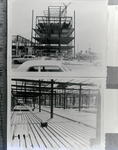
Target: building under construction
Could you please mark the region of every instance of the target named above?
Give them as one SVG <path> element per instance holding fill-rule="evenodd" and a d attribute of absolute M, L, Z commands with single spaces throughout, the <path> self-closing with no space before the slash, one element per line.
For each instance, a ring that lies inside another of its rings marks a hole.
<path fill-rule="evenodd" d="M 27 54 L 25 55 L 29 54 L 33 54 L 34 53 L 33 48 L 34 47 L 31 47 L 32 44 L 30 40 L 26 38 L 19 35 L 12 35 L 12 56 L 21 56 Z"/>
<path fill-rule="evenodd" d="M 48 6 L 48 10 L 46 11 L 44 11 L 44 16 L 36 16 L 36 24 L 34 29 L 33 26 L 33 10 L 32 13 L 32 29 L 31 42 L 34 43 L 35 43 L 35 45 L 33 44 L 34 49 L 40 53 L 44 54 L 42 55 L 46 55 L 50 56 L 52 54 L 56 55 L 56 54 L 60 55 L 59 54 L 64 56 L 65 54 L 66 56 L 69 55 L 74 56 L 75 52 L 75 18 L 74 16 L 74 21 L 72 17 L 67 16 L 67 8 L 70 3 L 68 5 L 62 6 Z M 75 17 L 75 12 L 74 15 Z"/>
<path fill-rule="evenodd" d="M 13 99 L 12 104 L 14 103 L 16 106 L 18 103 L 27 104 L 33 104 L 33 109 L 35 109 L 35 105 L 38 104 L 40 105 L 39 109 L 41 109 L 41 105 L 49 106 L 53 107 L 54 104 L 56 108 L 57 107 L 61 107 L 65 109 L 70 108 L 78 108 L 80 112 L 81 107 L 82 108 L 96 107 L 96 103 L 99 96 L 98 91 L 100 90 L 97 88 L 97 84 L 89 83 L 80 83 L 82 82 L 77 83 L 76 80 L 76 78 L 74 82 L 64 82 L 66 81 L 61 82 L 57 80 L 46 81 L 22 79 L 13 79 L 14 83 L 15 81 L 16 83 L 12 85 L 12 93 Z M 17 104 L 15 104 L 15 99 L 17 100 Z M 15 105 L 12 105 L 12 109 L 14 106 Z M 51 116 L 53 115 L 52 113 Z"/>
<path fill-rule="evenodd" d="M 22 145 L 23 148 L 31 148 L 36 149 L 41 147 L 48 149 L 58 149 L 62 148 L 71 149 L 86 149 L 90 148 L 90 142 L 92 145 L 92 141 L 99 141 L 101 136 L 99 121 L 100 123 L 100 117 L 101 111 L 100 107 L 101 101 L 101 93 L 99 87 L 99 81 L 91 79 L 46 79 L 48 80 L 39 79 L 41 80 L 13 78 L 11 82 L 11 117 L 9 118 L 11 122 L 10 130 L 10 135 L 12 148 L 18 147 L 19 149 Z"/>

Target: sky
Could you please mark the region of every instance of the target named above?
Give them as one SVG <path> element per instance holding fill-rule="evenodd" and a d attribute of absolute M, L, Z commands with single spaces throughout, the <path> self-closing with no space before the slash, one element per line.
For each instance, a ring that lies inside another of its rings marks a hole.
<path fill-rule="evenodd" d="M 91 47 L 92 51 L 93 51 L 97 53 L 102 53 L 103 56 L 106 52 L 107 29 L 107 15 L 108 11 L 107 0 L 79 0 L 77 1 L 72 1 L 70 5 L 68 6 L 67 11 L 67 16 L 70 16 L 74 17 L 74 10 L 75 12 L 75 49 L 76 53 L 80 51 L 80 50 L 84 51 Z M 20 35 L 28 39 L 31 39 L 31 35 L 32 17 L 32 10 L 34 10 L 34 27 L 35 25 L 35 20 L 36 16 L 39 16 L 44 15 L 43 11 L 48 9 L 48 6 L 64 6 L 63 3 L 64 2 L 66 5 L 70 3 L 68 1 L 46 1 L 24 0 L 16 0 L 12 1 L 12 35 Z"/>

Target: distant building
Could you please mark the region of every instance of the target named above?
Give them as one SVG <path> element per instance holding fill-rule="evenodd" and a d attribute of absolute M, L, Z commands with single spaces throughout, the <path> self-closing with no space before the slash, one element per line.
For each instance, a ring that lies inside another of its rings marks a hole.
<path fill-rule="evenodd" d="M 13 35 L 12 38 L 12 55 L 21 56 L 22 56 L 26 54 L 33 54 L 34 53 L 34 49 L 31 45 L 31 41 L 19 35 Z"/>

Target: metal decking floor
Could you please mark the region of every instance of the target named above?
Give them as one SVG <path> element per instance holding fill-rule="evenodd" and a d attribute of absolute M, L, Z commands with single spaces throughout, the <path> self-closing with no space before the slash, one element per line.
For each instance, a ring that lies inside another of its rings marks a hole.
<path fill-rule="evenodd" d="M 80 149 L 88 150 L 90 146 L 90 138 L 95 138 L 95 129 L 89 127 L 70 120 L 68 120 L 59 116 L 54 115 L 54 118 L 50 119 L 50 115 L 49 113 L 44 111 L 40 112 L 36 112 L 21 110 L 23 111 L 14 111 L 14 112 L 11 117 L 11 147 L 13 148 L 30 149 L 65 149 L 69 150 L 73 149 L 82 150 Z M 48 122 L 48 126 L 46 127 L 41 127 L 41 122 Z M 18 109 L 19 105 L 18 107 L 14 109 Z"/>

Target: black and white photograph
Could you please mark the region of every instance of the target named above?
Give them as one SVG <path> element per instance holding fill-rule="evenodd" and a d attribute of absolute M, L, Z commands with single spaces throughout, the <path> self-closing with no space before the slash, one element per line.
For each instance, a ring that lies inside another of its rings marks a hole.
<path fill-rule="evenodd" d="M 76 149 L 89 150 L 96 142 L 100 142 L 101 135 L 100 134 L 101 110 L 101 104 L 104 100 L 102 91 L 104 86 L 104 81 L 100 79 L 93 78 L 65 79 L 40 79 L 12 78 L 11 81 L 11 98 L 10 103 L 11 107 L 10 108 L 11 113 L 10 122 L 10 137 L 9 135 L 11 147 L 13 149 L 17 148 L 22 149 L 69 149 L 67 150 Z"/>
<path fill-rule="evenodd" d="M 95 73 L 103 76 L 105 73 L 106 48 L 107 26 L 107 8 L 106 1 L 85 1 L 59 2 L 47 1 L 45 4 L 45 1 L 39 1 L 33 2 L 29 1 L 13 1 L 11 5 L 12 5 L 12 14 L 11 21 L 12 19 L 11 27 L 12 25 L 11 40 L 11 67 L 15 75 L 20 72 L 31 74 L 36 74 L 42 76 L 49 76 L 53 73 L 53 76 L 60 76 L 65 75 L 70 76 L 81 76 L 81 78 L 83 74 Z"/>
<path fill-rule="evenodd" d="M 8 2 L 7 9 L 7 82 L 7 105 L 5 105 L 7 110 L 7 149 L 10 150 L 107 150 L 106 147 L 112 146 L 111 141 L 110 145 L 108 142 L 115 138 L 109 138 L 111 133 L 118 133 L 118 115 L 117 106 L 118 92 L 115 90 L 118 89 L 118 83 L 117 79 L 118 75 L 117 62 L 117 52 L 118 35 L 117 37 L 118 27 L 117 19 L 118 15 L 118 4 L 114 4 L 111 0 L 75 0 L 71 1 L 63 0 L 58 1 L 46 0 L 12 0 Z M 0 88 L 0 93 L 2 93 L 1 86 Z"/>

